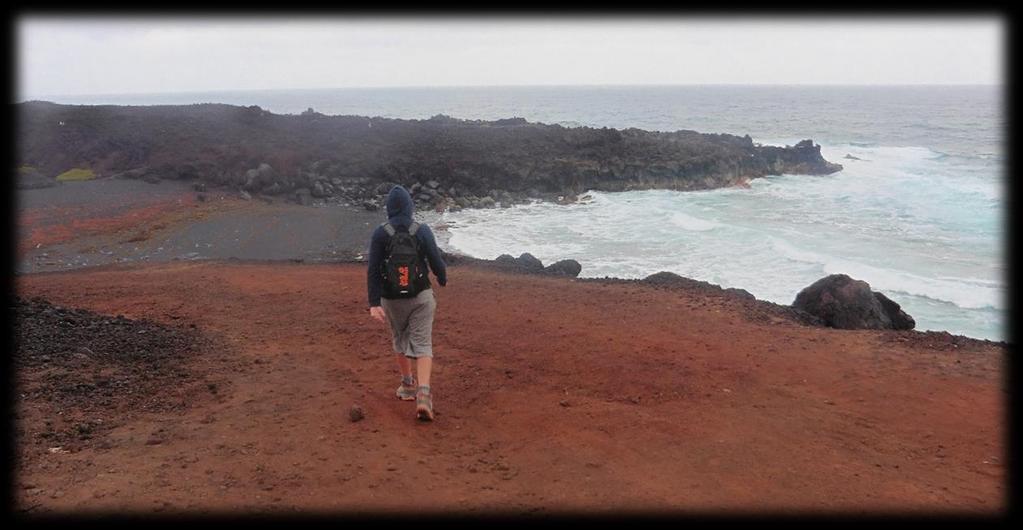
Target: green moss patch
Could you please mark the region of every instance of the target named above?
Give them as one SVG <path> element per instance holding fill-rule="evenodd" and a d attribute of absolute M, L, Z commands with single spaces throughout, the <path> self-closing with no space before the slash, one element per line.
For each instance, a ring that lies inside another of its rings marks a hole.
<path fill-rule="evenodd" d="M 93 171 L 89 169 L 74 168 L 57 176 L 55 180 L 62 181 L 81 181 L 90 180 L 96 177 Z"/>

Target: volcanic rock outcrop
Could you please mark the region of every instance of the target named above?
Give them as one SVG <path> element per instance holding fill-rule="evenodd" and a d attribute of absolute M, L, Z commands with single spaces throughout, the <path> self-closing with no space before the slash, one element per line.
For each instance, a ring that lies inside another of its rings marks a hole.
<path fill-rule="evenodd" d="M 908 330 L 915 328 L 915 320 L 903 311 L 898 304 L 878 292 L 873 292 L 867 282 L 854 279 L 844 274 L 835 274 L 824 277 L 799 292 L 791 307 L 818 317 L 825 326 L 843 329 L 885 329 Z"/>
<path fill-rule="evenodd" d="M 642 280 L 645 283 L 661 287 L 678 287 L 706 292 L 716 294 L 733 296 L 740 299 L 751 300 L 755 300 L 755 296 L 743 289 L 735 288 L 726 288 L 704 281 L 683 277 L 674 273 L 663 271 L 649 275 Z"/>
<path fill-rule="evenodd" d="M 478 262 L 486 262 L 507 270 L 520 272 L 546 274 L 551 275 L 577 277 L 583 268 L 576 260 L 568 259 L 558 261 L 545 267 L 541 260 L 529 253 L 523 253 L 517 258 L 504 253 L 493 260 L 474 260 Z M 455 256 L 456 261 L 464 261 L 463 257 Z"/>
<path fill-rule="evenodd" d="M 577 277 L 580 272 L 582 267 L 576 260 L 570 259 L 564 259 L 551 264 L 544 268 L 544 271 L 550 274 Z"/>
<path fill-rule="evenodd" d="M 707 134 L 686 130 L 670 132 L 549 125 L 516 118 L 493 121 L 461 120 L 439 115 L 424 121 L 327 115 L 311 112 L 294 115 L 277 115 L 260 108 L 215 104 L 176 106 L 84 106 L 35 101 L 15 104 L 18 130 L 17 165 L 35 168 L 49 178 L 72 168 L 89 168 L 101 177 L 115 175 L 152 181 L 160 179 L 187 179 L 259 194 L 284 196 L 305 203 L 316 200 L 345 199 L 355 204 L 380 199 L 380 189 L 398 183 L 413 191 L 418 203 L 437 208 L 493 207 L 535 198 L 550 200 L 573 196 L 588 189 L 615 191 L 653 188 L 695 190 L 743 184 L 751 179 L 780 173 L 822 175 L 843 168 L 822 158 L 819 146 L 808 139 L 787 147 L 757 145 L 748 135 Z"/>

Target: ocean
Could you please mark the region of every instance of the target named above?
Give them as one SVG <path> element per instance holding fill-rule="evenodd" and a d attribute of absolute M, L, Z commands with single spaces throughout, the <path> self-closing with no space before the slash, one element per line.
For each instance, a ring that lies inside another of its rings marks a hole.
<path fill-rule="evenodd" d="M 821 145 L 824 158 L 844 165 L 843 171 L 827 176 L 782 175 L 752 180 L 751 187 L 689 192 L 652 190 L 614 193 L 590 192 L 582 203 L 568 205 L 535 203 L 500 209 L 451 211 L 431 221 L 448 225 L 444 246 L 451 250 L 483 258 L 528 252 L 547 263 L 571 257 L 582 265 L 582 277 L 640 278 L 662 270 L 728 287 L 744 288 L 760 299 L 789 305 L 801 289 L 828 274 L 843 273 L 865 281 L 901 305 L 917 321 L 917 330 L 942 330 L 977 338 L 1007 341 L 1006 184 L 1003 141 L 1006 124 L 1001 86 L 705 86 L 512 87 L 329 89 L 53 97 L 41 98 L 60 103 L 142 105 L 210 102 L 260 106 L 275 113 L 296 114 L 310 108 L 322 113 L 420 119 L 439 114 L 468 119 L 524 118 L 530 121 L 564 125 L 747 134 L 761 144 L 790 145 L 808 137 Z"/>

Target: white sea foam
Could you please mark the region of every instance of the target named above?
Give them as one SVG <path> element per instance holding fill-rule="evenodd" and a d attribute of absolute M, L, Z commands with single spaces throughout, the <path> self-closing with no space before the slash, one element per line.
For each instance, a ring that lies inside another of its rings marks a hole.
<path fill-rule="evenodd" d="M 671 213 L 670 219 L 671 223 L 676 226 L 685 230 L 694 231 L 708 231 L 721 226 L 720 223 L 703 219 L 680 212 Z"/>
<path fill-rule="evenodd" d="M 491 210 L 467 210 L 443 215 L 451 223 L 450 247 L 483 258 L 530 252 L 546 263 L 571 257 L 583 265 L 582 276 L 642 277 L 663 270 L 729 287 L 744 288 L 763 300 L 790 304 L 799 290 L 827 274 L 843 273 L 868 282 L 873 289 L 886 293 L 917 319 L 919 329 L 942 329 L 978 337 L 1002 339 L 1006 306 L 1002 249 L 1002 204 L 1000 184 L 980 158 L 971 165 L 922 147 L 845 143 L 822 146 L 824 157 L 844 164 L 844 170 L 828 176 L 774 176 L 753 180 L 749 189 L 730 188 L 693 192 L 650 190 L 619 193 L 590 192 L 587 202 L 565 206 L 541 203 Z M 781 139 L 780 145 L 792 144 L 800 139 Z M 847 153 L 862 160 L 842 159 Z"/>

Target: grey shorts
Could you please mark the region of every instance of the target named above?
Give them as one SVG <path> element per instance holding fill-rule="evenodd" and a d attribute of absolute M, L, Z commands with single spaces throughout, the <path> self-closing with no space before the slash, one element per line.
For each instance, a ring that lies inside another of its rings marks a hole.
<path fill-rule="evenodd" d="M 436 306 L 436 302 L 432 288 L 420 292 L 415 298 L 397 299 L 381 298 L 381 305 L 388 319 L 391 328 L 394 351 L 411 358 L 432 357 L 432 328 Z"/>

